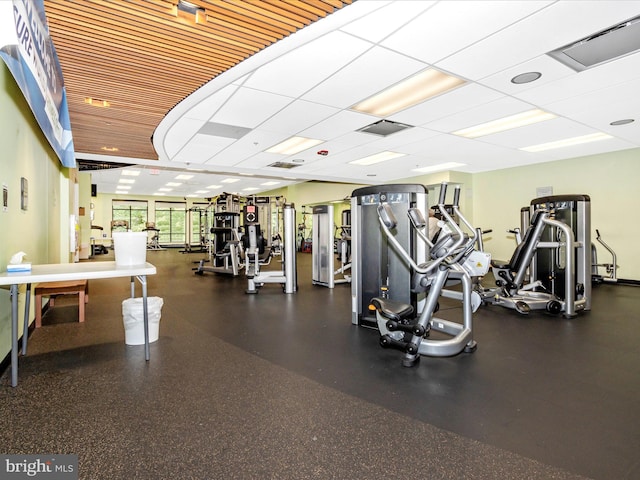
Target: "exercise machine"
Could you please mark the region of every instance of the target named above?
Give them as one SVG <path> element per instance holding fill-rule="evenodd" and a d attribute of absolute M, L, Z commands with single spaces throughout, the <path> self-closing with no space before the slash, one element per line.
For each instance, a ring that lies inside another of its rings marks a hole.
<path fill-rule="evenodd" d="M 521 211 L 523 223 L 527 222 L 522 239 L 508 262 L 492 261 L 492 267 L 498 288 L 483 291 L 483 303 L 500 305 L 526 315 L 533 310 L 545 310 L 550 313 L 561 314 L 568 318 L 576 316 L 578 311 L 591 309 L 591 282 L 590 198 L 586 195 L 559 195 L 538 198 L 531 201 L 529 212 Z"/>
<path fill-rule="evenodd" d="M 267 246 L 259 220 L 259 207 L 253 204 L 245 205 L 243 212 L 244 233 L 241 239 L 244 248 L 245 272 L 248 282 L 246 293 L 251 294 L 257 294 L 260 287 L 267 283 L 282 283 L 284 293 L 295 293 L 297 289 L 297 274 L 295 236 L 295 206 L 291 203 L 285 203 L 283 207 L 284 229 L 284 235 L 282 249 L 282 270 L 266 270 L 262 268 L 270 263 L 273 256 Z"/>
<path fill-rule="evenodd" d="M 351 267 L 352 323 L 359 326 L 377 328 L 376 312 L 368 308 L 373 297 L 383 297 L 409 305 L 417 312 L 419 305 L 418 295 L 411 291 L 412 273 L 410 266 L 384 233 L 378 219 L 378 205 L 384 203 L 392 212 L 397 220 L 394 232 L 394 240 L 419 264 L 427 260 L 427 245 L 423 242 L 417 242 L 407 214 L 408 209 L 415 208 L 423 212 L 427 211 L 427 190 L 425 186 L 416 184 L 392 184 L 364 187 L 354 190 L 351 195 L 351 238 L 352 258 Z"/>
<path fill-rule="evenodd" d="M 215 198 L 215 211 L 213 215 L 213 226 L 209 228 L 207 239 L 207 250 L 208 258 L 202 259 L 195 270 L 195 274 L 202 275 L 206 272 L 225 274 L 237 276 L 241 267 L 241 246 L 239 233 L 240 203 L 240 197 L 233 194 L 224 193 Z M 206 261 L 211 265 L 205 266 Z"/>
<path fill-rule="evenodd" d="M 147 250 L 163 250 L 159 243 L 159 238 L 160 230 L 156 227 L 155 222 L 146 222 L 145 227 L 142 231 L 147 233 L 149 237 L 149 232 L 151 232 L 147 244 Z"/>
<path fill-rule="evenodd" d="M 428 223 L 420 209 L 411 206 L 405 213 L 419 242 L 424 244 L 428 252 L 426 261 L 419 263 L 396 238 L 399 221 L 388 203 L 382 201 L 377 207 L 378 220 L 385 237 L 412 270 L 411 293 L 424 295 L 425 301 L 423 309 L 418 310 L 411 304 L 392 300 L 383 295 L 370 300 L 375 311 L 381 346 L 400 350 L 405 353 L 401 364 L 408 367 L 416 365 L 421 355 L 438 357 L 453 356 L 463 352 L 472 353 L 478 348 L 473 336 L 472 319 L 474 294 L 470 270 L 477 274 L 485 274 L 489 267 L 489 261 L 484 262 L 484 266 L 481 270 L 473 256 L 478 233 L 464 217 L 458 208 L 461 187 L 455 187 L 453 206 L 457 218 L 473 232 L 473 236 L 465 233 L 445 207 L 447 184 L 442 184 L 438 204 L 442 218 L 441 230 L 435 243 L 430 242 L 428 235 Z M 459 299 L 462 303 L 462 323 L 435 317 L 441 296 Z M 462 292 L 447 291 L 443 287 L 453 283 L 462 283 Z M 437 339 L 431 336 L 431 332 L 439 332 Z"/>
<path fill-rule="evenodd" d="M 342 211 L 341 239 L 336 240 L 334 232 L 334 205 L 317 205 L 312 207 L 312 284 L 332 288 L 337 284 L 350 282 L 350 276 L 346 274 L 350 267 L 350 210 Z M 336 269 L 334 263 L 334 249 L 341 266 Z"/>

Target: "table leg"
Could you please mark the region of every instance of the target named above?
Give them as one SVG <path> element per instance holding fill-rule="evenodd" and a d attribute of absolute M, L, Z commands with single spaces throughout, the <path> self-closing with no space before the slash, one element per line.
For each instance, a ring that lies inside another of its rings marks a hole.
<path fill-rule="evenodd" d="M 27 351 L 28 333 L 28 329 L 30 308 L 31 288 L 30 282 L 26 287 L 25 307 L 24 320 L 23 332 L 22 355 L 26 357 Z"/>
<path fill-rule="evenodd" d="M 147 289 L 146 275 L 138 277 L 140 281 L 142 286 L 143 304 L 144 328 L 145 346 L 145 359 L 148 361 L 150 358 L 149 333 L 148 312 Z"/>
<path fill-rule="evenodd" d="M 11 303 L 12 307 L 11 312 L 12 320 L 11 324 L 12 332 L 11 367 L 11 386 L 16 388 L 18 381 L 18 285 L 11 285 L 10 290 Z"/>

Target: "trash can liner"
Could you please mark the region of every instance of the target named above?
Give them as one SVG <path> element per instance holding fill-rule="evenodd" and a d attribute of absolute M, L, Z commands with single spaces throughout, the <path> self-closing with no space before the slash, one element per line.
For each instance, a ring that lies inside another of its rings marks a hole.
<path fill-rule="evenodd" d="M 129 298 L 122 302 L 123 319 L 125 334 L 125 343 L 128 345 L 140 345 L 144 344 L 144 315 L 143 298 Z M 159 324 L 161 316 L 161 309 L 163 305 L 163 299 L 160 297 L 147 297 L 148 318 L 149 330 L 149 343 L 159 340 Z"/>

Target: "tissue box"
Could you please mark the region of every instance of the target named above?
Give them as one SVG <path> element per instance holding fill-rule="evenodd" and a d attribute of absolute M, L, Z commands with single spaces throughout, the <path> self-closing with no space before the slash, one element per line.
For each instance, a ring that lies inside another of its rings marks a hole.
<path fill-rule="evenodd" d="M 7 272 L 30 272 L 31 270 L 31 263 L 22 263 L 20 264 L 8 264 L 7 267 Z"/>

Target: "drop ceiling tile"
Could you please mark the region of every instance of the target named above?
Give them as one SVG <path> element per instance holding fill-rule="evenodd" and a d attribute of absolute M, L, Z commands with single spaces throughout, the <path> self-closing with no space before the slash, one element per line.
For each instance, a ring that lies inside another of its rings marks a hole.
<path fill-rule="evenodd" d="M 445 1 L 438 3 L 397 32 L 381 42 L 381 45 L 429 63 L 433 64 L 477 42 L 552 3 L 548 1 L 479 1 L 467 2 Z M 402 2 L 398 2 L 397 9 L 403 8 Z M 450 69 L 454 73 L 460 70 Z"/>
<path fill-rule="evenodd" d="M 175 123 L 167 133 L 164 139 L 164 147 L 166 152 L 170 159 L 172 159 L 196 133 L 202 126 L 206 122 L 203 120 L 199 120 L 182 117 Z"/>
<path fill-rule="evenodd" d="M 534 108 L 532 105 L 510 97 L 502 97 L 494 101 L 483 104 L 459 113 L 424 124 L 423 126 L 430 129 L 442 132 L 448 133 L 498 119 L 526 111 Z"/>
<path fill-rule="evenodd" d="M 344 31 L 356 36 L 372 42 L 377 43 L 400 28 L 407 28 L 403 26 L 409 22 L 436 3 L 435 1 L 405 1 L 403 2 L 392 2 L 361 18 L 356 20 L 341 28 Z"/>
<path fill-rule="evenodd" d="M 289 135 L 296 135 L 301 131 L 318 123 L 323 121 L 340 111 L 336 108 L 301 100 L 297 100 L 287 106 L 263 123 L 261 124 L 260 128 L 269 131 L 285 133 Z"/>
<path fill-rule="evenodd" d="M 542 55 L 533 59 L 484 78 L 478 81 L 477 83 L 509 95 L 517 96 L 522 99 L 523 93 L 529 90 L 538 88 L 542 86 L 562 78 L 571 76 L 576 74 L 575 71 L 552 58 L 547 55 Z M 511 82 L 511 79 L 517 75 L 530 72 L 540 72 L 542 75 L 539 79 L 529 83 L 523 84 L 516 84 Z"/>
<path fill-rule="evenodd" d="M 547 105 L 591 92 L 627 81 L 631 79 L 640 77 L 640 53 L 636 53 L 603 65 L 564 77 L 532 88 L 514 95 L 523 100 L 542 105 Z"/>
<path fill-rule="evenodd" d="M 327 139 L 332 139 L 342 135 L 346 132 L 353 132 L 363 127 L 379 120 L 380 118 L 358 112 L 347 110 L 340 110 L 334 115 L 300 132 L 300 135 L 310 138 Z"/>
<path fill-rule="evenodd" d="M 194 163 L 205 163 L 214 154 L 222 150 L 233 143 L 235 139 L 223 137 L 218 137 L 202 134 L 196 134 L 191 140 L 174 158 L 175 161 Z"/>
<path fill-rule="evenodd" d="M 554 119 L 498 133 L 477 138 L 478 143 L 487 143 L 515 149 L 585 135 L 597 133 L 593 128 L 568 119 L 559 117 Z"/>
<path fill-rule="evenodd" d="M 283 133 L 271 132 L 259 129 L 254 129 L 248 134 L 228 146 L 227 148 L 215 155 L 210 157 L 207 163 L 208 165 L 229 166 L 236 165 L 248 158 L 269 148 L 277 144 L 286 139 L 289 135 Z"/>
<path fill-rule="evenodd" d="M 500 70 L 507 69 L 604 29 L 637 14 L 639 7 L 638 2 L 615 1 L 611 2 L 577 1 L 568 1 L 553 3 L 516 23 L 505 28 L 437 63 L 437 66 L 475 80 L 488 76 Z M 507 2 L 509 3 L 529 4 L 531 2 Z"/>
<path fill-rule="evenodd" d="M 502 94 L 492 89 L 473 83 L 469 83 L 456 89 L 390 116 L 389 119 L 411 125 L 422 126 L 434 121 L 496 100 L 502 97 Z"/>
<path fill-rule="evenodd" d="M 229 98 L 239 88 L 235 85 L 229 85 L 211 95 L 207 98 L 201 101 L 184 114 L 184 118 L 188 118 L 200 120 L 208 121 Z"/>
<path fill-rule="evenodd" d="M 302 97 L 306 100 L 340 108 L 347 108 L 364 99 L 407 77 L 424 69 L 428 65 L 384 48 L 374 47 L 316 87 Z"/>
<path fill-rule="evenodd" d="M 288 96 L 297 97 L 316 85 L 352 61 L 371 47 L 371 43 L 339 31 L 334 31 L 279 57 L 256 70 L 243 86 Z"/>
<path fill-rule="evenodd" d="M 292 102 L 292 98 L 244 87 L 240 87 L 218 111 L 212 116 L 210 120 L 218 123 L 234 125 L 251 128 L 255 128 L 260 124 Z"/>

